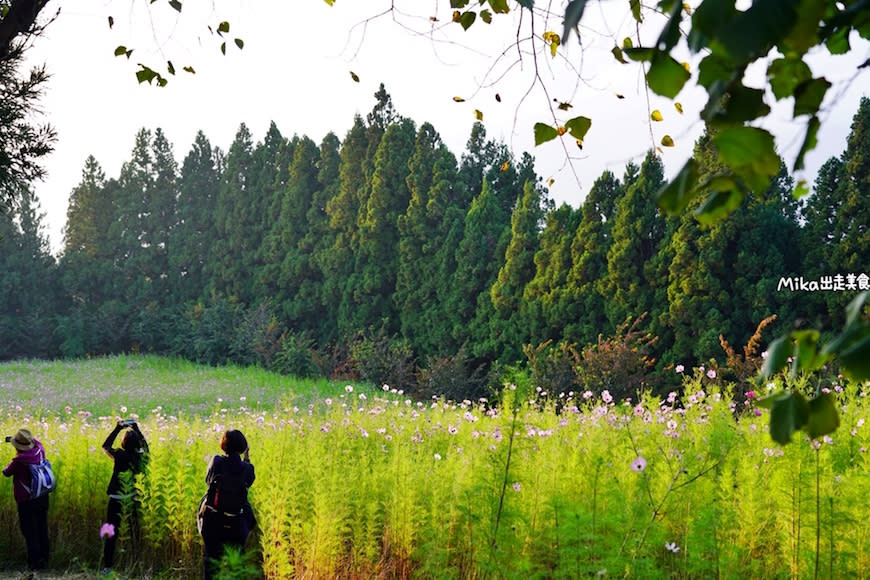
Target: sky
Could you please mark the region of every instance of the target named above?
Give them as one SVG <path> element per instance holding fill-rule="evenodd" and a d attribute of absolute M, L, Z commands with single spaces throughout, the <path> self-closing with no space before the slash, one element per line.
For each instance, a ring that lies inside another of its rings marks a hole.
<path fill-rule="evenodd" d="M 184 2 L 179 14 L 163 0 L 79 0 L 67 2 L 27 53 L 30 64 L 45 64 L 51 76 L 36 121 L 52 123 L 58 134 L 54 152 L 45 159 L 47 178 L 36 186 L 53 252 L 60 252 L 69 194 L 80 181 L 86 157 L 94 154 L 108 177 L 117 177 L 140 128 L 163 129 L 180 164 L 201 129 L 215 146 L 227 150 L 243 121 L 259 141 L 273 121 L 284 136 L 305 135 L 319 143 L 330 130 L 343 140 L 356 114 L 365 116 L 375 104 L 374 93 L 383 82 L 398 113 L 420 124 L 430 122 L 458 159 L 464 150 L 478 109 L 489 137 L 505 142 L 518 159 L 525 150 L 535 156 L 537 173 L 546 181 L 553 179 L 549 194 L 556 202 L 579 206 L 595 179 L 607 168 L 620 177 L 628 160 L 639 161 L 667 133 L 677 145 L 660 149 L 667 175 L 674 175 L 684 163 L 703 128 L 698 116 L 707 95 L 690 81 L 676 99 L 684 108 L 680 115 L 671 101 L 645 91 L 640 64 L 620 65 L 609 51 L 626 36 L 638 37 L 626 2 L 590 3 L 582 20 L 581 44 L 572 36 L 554 59 L 544 52 L 535 59 L 517 48 L 518 29 L 531 23 L 518 13 L 495 17 L 491 25 L 478 21 L 467 31 L 449 21 L 451 10 L 446 0 L 337 0 L 331 8 L 322 0 L 224 0 Z M 868 69 L 856 76 L 856 65 L 870 57 L 870 43 L 854 37 L 852 54 L 835 58 L 823 53 L 812 57 L 811 68 L 835 83 L 825 100 L 818 148 L 807 156 L 805 171 L 795 176 L 812 184 L 817 170 L 829 157 L 841 154 L 862 94 L 870 94 Z M 779 151 L 790 166 L 802 142 L 804 123 L 791 121 L 791 98 L 775 104 L 771 94 L 772 115 L 760 125 L 776 134 Z M 533 129 L 535 122 L 560 123 L 578 114 L 593 119 L 581 151 L 570 138 L 534 146 Z M 162 71 L 170 81 L 165 88 L 136 83 L 135 73 L 140 62 Z M 662 24 L 651 16 L 639 32 L 644 45 L 653 42 Z M 535 32 L 562 31 L 561 18 L 535 20 Z M 746 84 L 762 87 L 764 69 L 749 70 Z M 208 31 L 224 20 L 231 24 L 223 39 Z M 114 56 L 116 46 L 134 49 L 130 58 Z M 62 3 L 52 0 L 42 12 L 53 16 Z M 662 112 L 663 122 L 650 122 L 651 110 Z M 165 74 L 165 61 L 174 63 L 176 76 Z M 569 112 L 558 111 L 556 102 L 571 102 Z M 683 55 L 694 71 L 698 59 Z M 245 42 L 240 51 L 232 41 L 237 37 Z M 220 52 L 220 42 L 227 41 L 226 56 Z M 191 65 L 197 74 L 181 71 Z"/>

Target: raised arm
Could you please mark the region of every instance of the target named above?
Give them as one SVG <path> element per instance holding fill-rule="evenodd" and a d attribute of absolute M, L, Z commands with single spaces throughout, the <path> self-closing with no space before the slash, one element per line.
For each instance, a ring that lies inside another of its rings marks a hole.
<path fill-rule="evenodd" d="M 111 433 L 107 437 L 103 443 L 102 448 L 105 454 L 110 457 L 114 459 L 115 455 L 115 451 L 113 445 L 118 435 L 123 429 L 123 427 L 119 421 L 115 426 Z"/>

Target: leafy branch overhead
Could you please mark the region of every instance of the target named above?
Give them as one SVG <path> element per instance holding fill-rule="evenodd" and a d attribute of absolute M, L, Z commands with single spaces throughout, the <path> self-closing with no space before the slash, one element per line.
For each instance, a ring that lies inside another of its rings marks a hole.
<path fill-rule="evenodd" d="M 155 67 L 140 62 L 136 74 L 137 82 L 142 83 L 155 84 L 160 87 L 168 85 L 168 79 Z M 206 27 L 211 35 L 216 35 L 222 39 L 219 48 L 222 54 L 226 55 L 227 45 L 224 35 L 228 35 L 230 31 L 230 22 L 221 20 L 215 28 L 210 25 Z M 134 50 L 123 45 L 119 45 L 114 52 L 115 56 L 125 56 L 129 59 Z M 183 9 L 183 3 L 179 0 L 168 0 L 168 6 L 180 15 Z M 171 60 L 166 59 L 165 70 L 168 75 L 175 75 L 176 69 Z M 244 39 L 236 37 L 231 40 L 239 50 L 244 49 Z M 184 65 L 181 70 L 195 75 L 195 68 L 191 65 Z M 109 14 L 107 19 L 110 30 L 114 27 L 115 19 Z M 155 4 L 158 0 L 149 0 L 149 5 Z"/>

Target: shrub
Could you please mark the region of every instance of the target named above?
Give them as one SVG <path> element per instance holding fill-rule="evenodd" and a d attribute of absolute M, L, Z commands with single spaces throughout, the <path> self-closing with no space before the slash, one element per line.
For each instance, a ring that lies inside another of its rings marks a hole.
<path fill-rule="evenodd" d="M 407 342 L 386 334 L 385 330 L 382 328 L 377 331 L 369 330 L 364 333 L 359 334 L 350 346 L 351 357 L 353 361 L 353 365 L 360 378 L 377 386 L 385 384 L 398 389 L 412 391 L 416 388 L 415 367 L 415 361 L 412 350 Z"/>
<path fill-rule="evenodd" d="M 312 378 L 321 374 L 320 369 L 315 359 L 315 345 L 313 339 L 304 333 L 294 333 L 289 331 L 282 334 L 279 340 L 279 347 L 272 360 L 271 369 L 281 374 L 304 378 Z"/>
<path fill-rule="evenodd" d="M 651 355 L 653 345 L 657 342 L 657 338 L 639 329 L 639 325 L 647 317 L 645 312 L 632 322 L 630 318 L 620 325 L 613 336 L 605 339 L 600 335 L 596 344 L 583 348 L 580 357 L 578 377 L 580 386 L 594 392 L 608 390 L 615 399 L 635 397 L 640 390 L 655 391 L 658 386 L 657 380 L 651 372 L 655 365 L 655 359 Z"/>
<path fill-rule="evenodd" d="M 577 351 L 574 344 L 563 342 L 553 345 L 551 339 L 534 347 L 524 344 L 523 351 L 526 357 L 533 384 L 551 393 L 567 393 L 577 389 L 579 382 L 578 370 L 581 360 L 581 356 Z"/>
<path fill-rule="evenodd" d="M 242 315 L 242 322 L 235 333 L 231 349 L 231 356 L 234 362 L 243 365 L 257 364 L 265 368 L 270 368 L 273 357 L 281 345 L 281 327 L 268 299 L 258 306 L 244 311 Z"/>
<path fill-rule="evenodd" d="M 472 367 L 463 347 L 456 355 L 436 357 L 432 356 L 427 357 L 425 366 L 418 371 L 417 378 L 417 385 L 414 393 L 418 398 L 444 397 L 449 400 L 476 399 L 486 394 L 486 373 L 482 367 Z"/>

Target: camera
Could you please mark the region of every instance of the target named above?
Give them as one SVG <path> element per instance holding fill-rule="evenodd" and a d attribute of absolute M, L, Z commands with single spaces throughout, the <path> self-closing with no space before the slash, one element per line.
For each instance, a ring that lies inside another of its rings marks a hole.
<path fill-rule="evenodd" d="M 133 425 L 137 422 L 133 419 L 127 418 L 129 419 L 125 419 L 120 422 L 120 425 L 124 427 L 128 427 Z"/>
<path fill-rule="evenodd" d="M 12 441 L 13 437 L 11 436 L 6 436 L 5 438 L 5 442 L 8 443 Z"/>

